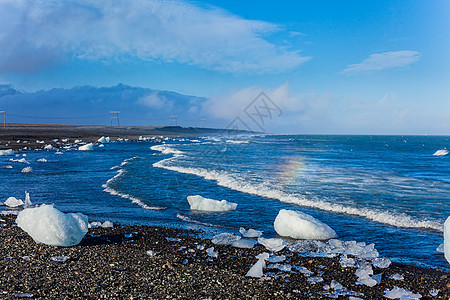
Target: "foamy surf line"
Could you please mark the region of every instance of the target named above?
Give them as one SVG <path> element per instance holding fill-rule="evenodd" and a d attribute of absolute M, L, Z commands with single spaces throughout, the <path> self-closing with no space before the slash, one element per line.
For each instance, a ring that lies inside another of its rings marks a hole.
<path fill-rule="evenodd" d="M 119 177 L 123 176 L 124 172 L 126 171 L 122 168 L 125 166 L 131 161 L 138 158 L 142 158 L 140 157 L 136 156 L 128 159 L 125 159 L 120 165 L 110 168 L 113 169 L 118 169 L 117 174 L 108 180 L 107 180 L 105 184 L 102 185 L 103 191 L 108 193 L 114 196 L 118 196 L 124 199 L 132 200 L 131 201 L 131 202 L 138 205 L 142 208 L 146 210 L 162 210 L 166 208 L 160 207 L 153 207 L 146 204 L 141 200 L 138 198 L 128 194 L 120 192 L 111 187 L 111 184 L 116 181 L 117 181 Z"/>
<path fill-rule="evenodd" d="M 282 191 L 268 188 L 264 185 L 247 183 L 234 178 L 225 172 L 212 171 L 201 168 L 194 168 L 168 165 L 167 162 L 172 162 L 177 157 L 172 157 L 160 161 L 153 164 L 153 167 L 161 168 L 181 173 L 199 176 L 207 180 L 216 181 L 218 185 L 241 192 L 267 198 L 278 200 L 282 202 L 313 208 L 335 213 L 339 213 L 358 216 L 380 223 L 401 228 L 417 228 L 432 229 L 438 231 L 443 232 L 443 224 L 434 221 L 426 220 L 418 220 L 405 214 L 397 214 L 386 211 L 351 207 L 319 200 L 310 200 L 300 195 L 289 194 Z"/>

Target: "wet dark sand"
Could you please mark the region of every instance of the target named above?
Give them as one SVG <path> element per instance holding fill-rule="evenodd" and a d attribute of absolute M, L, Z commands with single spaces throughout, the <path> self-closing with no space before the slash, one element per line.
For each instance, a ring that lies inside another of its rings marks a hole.
<path fill-rule="evenodd" d="M 20 296 L 30 296 L 45 299 L 70 299 L 74 298 L 95 299 L 264 299 L 331 299 L 324 292 L 323 286 L 334 279 L 350 290 L 359 293 L 361 299 L 384 299 L 384 290 L 397 286 L 422 295 L 422 299 L 447 299 L 450 295 L 450 285 L 449 274 L 440 271 L 396 264 L 384 269 L 374 268 L 374 274 L 382 274 L 382 282 L 374 287 L 356 285 L 355 268 L 341 268 L 338 258 L 316 258 L 304 257 L 284 249 L 278 253 L 288 255 L 288 264 L 305 267 L 323 278 L 324 282 L 313 284 L 307 282 L 308 277 L 297 271 L 283 272 L 276 269 L 264 269 L 265 278 L 250 278 L 245 276 L 250 267 L 256 262 L 255 256 L 266 251 L 260 244 L 251 249 L 240 249 L 229 246 L 219 246 L 201 238 L 202 234 L 174 229 L 143 226 L 116 226 L 112 228 L 101 228 L 91 229 L 79 245 L 67 248 L 36 244 L 24 231 L 13 225 L 16 216 L 1 216 L 6 226 L 0 227 L 1 244 L 0 249 L 0 298 L 13 298 Z M 197 248 L 204 245 L 204 249 L 213 246 L 220 252 L 218 258 L 210 258 L 205 251 Z M 56 256 L 67 256 L 66 262 L 55 262 L 50 259 Z M 399 281 L 388 278 L 395 273 L 403 275 L 405 280 Z M 439 294 L 434 298 L 430 296 L 429 290 L 440 289 Z M 169 241 L 166 237 L 179 238 L 181 241 Z M 146 254 L 149 249 L 155 252 L 153 257 Z M 339 299 L 347 299 L 350 297 L 341 295 Z M 29 261 L 25 260 L 23 256 L 29 256 Z"/>

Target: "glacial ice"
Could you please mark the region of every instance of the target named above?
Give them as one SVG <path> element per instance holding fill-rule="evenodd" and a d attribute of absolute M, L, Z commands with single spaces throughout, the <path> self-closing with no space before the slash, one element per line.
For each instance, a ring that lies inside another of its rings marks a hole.
<path fill-rule="evenodd" d="M 279 211 L 274 223 L 274 228 L 277 233 L 282 236 L 286 236 L 291 237 L 295 239 L 307 239 L 324 240 L 334 238 L 338 235 L 336 233 L 332 228 L 311 216 L 297 211 L 283 209 Z"/>
<path fill-rule="evenodd" d="M 235 236 L 234 234 L 230 233 L 220 233 L 222 234 L 215 235 L 212 240 L 212 243 L 218 245 L 230 245 L 237 241 L 241 239 L 241 237 L 239 236 Z"/>
<path fill-rule="evenodd" d="M 448 154 L 450 152 L 446 149 L 439 149 L 441 150 L 437 150 L 433 155 L 436 156 L 444 156 Z"/>
<path fill-rule="evenodd" d="M 370 265 L 366 265 L 366 266 L 358 268 L 355 273 L 355 274 L 358 278 L 357 282 L 356 280 L 356 285 L 365 285 L 371 287 L 372 287 L 378 284 L 377 277 L 373 278 L 373 270 L 371 266 Z"/>
<path fill-rule="evenodd" d="M 94 147 L 92 143 L 90 143 L 79 147 L 78 150 L 81 151 L 93 151 L 94 149 Z"/>
<path fill-rule="evenodd" d="M 278 255 L 272 255 L 272 256 L 268 258 L 268 261 L 272 263 L 277 263 L 282 262 L 287 259 L 285 255 L 276 256 Z"/>
<path fill-rule="evenodd" d="M 208 256 L 215 258 L 219 257 L 218 256 L 218 251 L 214 251 L 214 247 L 211 247 L 206 249 L 206 254 L 207 252 Z"/>
<path fill-rule="evenodd" d="M 234 241 L 231 245 L 232 247 L 241 248 L 245 248 L 249 249 L 253 248 L 256 242 L 255 240 L 249 239 L 240 239 L 236 241 Z"/>
<path fill-rule="evenodd" d="M 340 259 L 340 263 L 341 267 L 346 268 L 351 267 L 355 267 L 355 260 L 352 258 L 347 257 L 347 255 L 342 255 Z"/>
<path fill-rule="evenodd" d="M 67 261 L 68 257 L 66 256 L 57 256 L 55 257 L 51 257 L 51 260 L 56 262 L 60 262 L 62 263 Z"/>
<path fill-rule="evenodd" d="M 398 280 L 404 280 L 404 277 L 401 275 L 397 273 L 396 273 L 391 276 L 390 277 L 391 279 Z"/>
<path fill-rule="evenodd" d="M 57 246 L 71 246 L 79 244 L 82 239 L 88 231 L 88 217 L 80 213 L 70 213 L 66 214 L 53 207 L 53 205 L 48 205 L 42 204 L 41 206 L 25 209 L 18 214 L 16 221 L 19 227 L 29 234 L 33 238 L 35 242 L 40 243 Z"/>
<path fill-rule="evenodd" d="M 112 222 L 110 221 L 106 221 L 100 226 L 103 228 L 113 228 L 114 226 Z"/>
<path fill-rule="evenodd" d="M 30 199 L 29 193 L 26 190 L 25 195 L 24 208 L 30 207 L 32 204 L 31 200 Z"/>
<path fill-rule="evenodd" d="M 153 257 L 157 255 L 156 254 L 153 250 L 150 250 L 146 251 L 146 253 L 149 257 Z"/>
<path fill-rule="evenodd" d="M 422 296 L 419 294 L 415 294 L 408 290 L 401 288 L 395 286 L 392 290 L 390 290 L 386 289 L 384 292 L 384 297 L 385 297 L 389 299 L 406 299 L 410 300 L 415 299 L 420 299 Z"/>
<path fill-rule="evenodd" d="M 433 289 L 429 291 L 429 294 L 433 297 L 435 297 L 439 294 L 440 290 L 438 289 Z"/>
<path fill-rule="evenodd" d="M 250 229 L 246 230 L 245 228 L 241 227 L 239 230 L 243 237 L 248 238 L 257 238 L 261 236 L 263 232 L 254 229 Z"/>
<path fill-rule="evenodd" d="M 51 144 L 47 144 L 49 145 L 44 146 L 44 150 L 53 150 L 54 148 Z"/>
<path fill-rule="evenodd" d="M 236 203 L 232 203 L 225 200 L 221 200 L 221 201 L 205 198 L 199 195 L 195 195 L 193 196 L 188 196 L 187 199 L 189 203 L 191 210 L 208 211 L 228 211 L 235 210 L 237 206 L 237 204 Z"/>
<path fill-rule="evenodd" d="M 319 276 L 314 276 L 316 277 L 311 277 L 306 280 L 311 284 L 315 284 L 318 283 L 323 282 L 323 278 Z"/>
<path fill-rule="evenodd" d="M 108 137 L 106 137 L 102 136 L 97 142 L 99 143 L 106 144 L 110 142 L 110 138 Z"/>
<path fill-rule="evenodd" d="M 21 172 L 22 173 L 31 173 L 33 171 L 32 167 L 26 167 L 22 169 Z"/>
<path fill-rule="evenodd" d="M 277 252 L 281 250 L 286 247 L 288 243 L 282 239 L 276 238 L 266 238 L 260 237 L 257 242 L 264 246 L 267 250 L 274 252 Z"/>
<path fill-rule="evenodd" d="M 450 215 L 446 220 L 444 224 L 444 255 L 447 261 L 450 263 Z"/>
<path fill-rule="evenodd" d="M 263 275 L 263 268 L 265 268 L 265 260 L 269 258 L 269 253 L 264 252 L 256 256 L 256 257 L 258 260 L 249 270 L 245 276 L 252 277 L 261 278 Z"/>
<path fill-rule="evenodd" d="M 273 269 L 277 269 L 281 271 L 290 272 L 291 272 L 292 268 L 293 267 L 289 264 L 284 264 L 274 263 L 276 264 L 271 264 L 266 268 Z"/>
<path fill-rule="evenodd" d="M 372 262 L 373 266 L 377 268 L 387 268 L 391 265 L 391 261 L 387 258 L 376 258 L 372 260 Z"/>
<path fill-rule="evenodd" d="M 24 202 L 20 199 L 18 199 L 14 197 L 9 197 L 4 203 L 6 206 L 11 207 L 13 208 L 18 207 L 24 204 Z"/>
<path fill-rule="evenodd" d="M 47 162 L 47 159 L 43 158 L 39 159 L 38 158 L 37 162 Z"/>
<path fill-rule="evenodd" d="M 0 150 L 0 156 L 12 156 L 14 155 L 14 151 L 11 149 L 7 149 L 9 150 Z"/>

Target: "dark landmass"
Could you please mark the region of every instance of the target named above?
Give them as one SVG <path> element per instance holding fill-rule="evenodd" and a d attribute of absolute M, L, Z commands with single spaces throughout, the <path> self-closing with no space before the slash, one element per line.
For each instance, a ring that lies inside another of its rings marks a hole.
<path fill-rule="evenodd" d="M 240 249 L 229 246 L 213 245 L 210 240 L 201 239 L 201 234 L 182 230 L 143 226 L 116 226 L 112 228 L 101 228 L 91 229 L 79 245 L 71 247 L 59 247 L 37 244 L 22 230 L 14 225 L 15 216 L 1 216 L 4 225 L 0 228 L 1 245 L 0 250 L 0 297 L 6 299 L 15 299 L 28 296 L 33 298 L 52 299 L 207 299 L 330 299 L 323 287 L 334 279 L 351 291 L 358 293 L 361 299 L 384 299 L 384 291 L 397 286 L 422 295 L 422 299 L 447 299 L 450 295 L 450 285 L 449 274 L 435 270 L 403 265 L 394 263 L 386 269 L 374 269 L 375 274 L 382 274 L 381 283 L 373 287 L 356 284 L 355 268 L 342 268 L 338 258 L 317 258 L 305 257 L 284 249 L 276 254 L 285 254 L 289 258 L 285 263 L 299 267 L 305 267 L 317 276 L 321 276 L 324 281 L 316 284 L 309 283 L 306 276 L 294 269 L 290 272 L 266 268 L 264 278 L 252 278 L 244 276 L 256 261 L 255 256 L 268 250 L 257 244 L 253 249 Z M 217 258 L 210 258 L 204 250 L 212 246 L 220 252 Z M 395 272 L 404 276 L 404 280 L 389 279 Z M 67 256 L 66 262 L 52 261 L 52 257 Z M 437 297 L 431 297 L 429 290 L 440 289 Z M 156 255 L 152 256 L 147 255 L 149 249 Z M 341 295 L 338 299 L 347 299 L 350 297 Z"/>
<path fill-rule="evenodd" d="M 103 126 L 81 125 L 59 125 L 37 124 L 7 124 L 7 127 L 0 127 L 0 150 L 9 149 L 18 150 L 23 149 L 27 150 L 36 149 L 41 149 L 46 145 L 50 144 L 57 148 L 63 146 L 62 139 L 69 139 L 68 143 L 72 143 L 77 139 L 90 143 L 95 142 L 103 136 L 109 136 L 113 142 L 119 138 L 133 140 L 137 140 L 141 137 L 148 137 L 161 136 L 174 138 L 175 137 L 186 137 L 190 138 L 195 137 L 211 135 L 222 135 L 232 138 L 239 134 L 250 134 L 255 133 L 248 131 L 190 127 L 170 126 L 159 127 L 151 126 Z"/>

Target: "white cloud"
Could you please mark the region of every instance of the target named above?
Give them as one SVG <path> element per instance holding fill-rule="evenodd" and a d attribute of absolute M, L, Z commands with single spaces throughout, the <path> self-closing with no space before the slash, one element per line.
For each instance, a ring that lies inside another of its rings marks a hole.
<path fill-rule="evenodd" d="M 372 54 L 362 62 L 358 64 L 354 64 L 350 65 L 340 73 L 348 74 L 352 74 L 365 72 L 372 71 L 376 71 L 401 67 L 409 65 L 418 61 L 421 55 L 420 52 L 414 51 L 390 51 L 376 54 Z"/>
<path fill-rule="evenodd" d="M 168 108 L 172 108 L 173 103 L 170 101 L 164 96 L 159 95 L 159 91 L 155 91 L 148 95 L 139 99 L 138 99 L 137 103 L 151 108 L 157 109 Z"/>
<path fill-rule="evenodd" d="M 139 1 L 129 0 L 107 0 L 103 1 L 87 0 L 55 1 L 39 0 L 1 0 L 0 5 L 0 72 L 29 72 L 38 71 L 53 63 L 58 63 L 67 59 L 119 60 L 136 58 L 145 61 L 177 62 L 225 72 L 278 72 L 294 68 L 309 59 L 299 53 L 271 43 L 265 37 L 281 29 L 276 24 L 255 20 L 247 20 L 215 7 L 201 7 L 188 2 L 178 1 L 146 0 Z"/>

